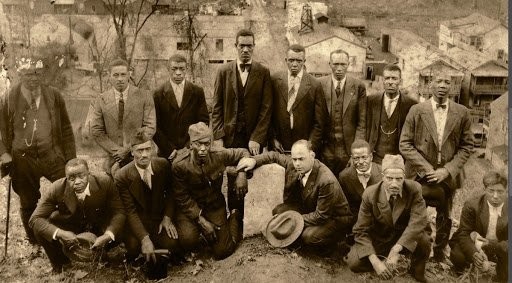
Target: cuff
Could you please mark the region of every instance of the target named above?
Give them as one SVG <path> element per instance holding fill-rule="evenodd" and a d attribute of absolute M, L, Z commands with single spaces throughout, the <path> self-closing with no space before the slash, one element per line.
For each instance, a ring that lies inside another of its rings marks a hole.
<path fill-rule="evenodd" d="M 110 230 L 106 230 L 104 234 L 108 235 L 111 239 L 113 241 L 115 241 L 115 235 Z"/>
<path fill-rule="evenodd" d="M 58 227 L 54 232 L 52 236 L 52 237 L 53 240 L 57 240 L 56 236 L 57 236 L 58 231 L 60 231 L 60 230 Z"/>

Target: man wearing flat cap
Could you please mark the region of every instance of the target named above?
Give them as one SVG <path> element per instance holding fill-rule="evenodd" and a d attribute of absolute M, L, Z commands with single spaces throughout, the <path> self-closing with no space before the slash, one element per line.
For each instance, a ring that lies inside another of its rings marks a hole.
<path fill-rule="evenodd" d="M 13 188 L 20 198 L 20 214 L 29 242 L 33 244 L 37 243 L 33 231 L 29 228 L 28 223 L 40 197 L 40 178 L 44 177 L 52 182 L 65 176 L 64 168 L 67 161 L 76 157 L 76 152 L 74 136 L 64 100 L 58 90 L 48 86 L 42 83 L 46 67 L 42 59 L 28 58 L 21 58 L 17 63 L 17 70 L 20 76 L 20 83 L 13 85 L 0 104 L 0 164 L 4 166 L 12 162 L 11 173 Z"/>
<path fill-rule="evenodd" d="M 179 238 L 181 246 L 186 250 L 193 250 L 198 247 L 202 236 L 212 248 L 213 255 L 217 259 L 224 259 L 233 253 L 241 239 L 241 230 L 238 224 L 239 212 L 236 208 L 231 210 L 228 218 L 227 216 L 225 199 L 221 191 L 223 179 L 223 173 L 227 166 L 235 166 L 241 158 L 250 156 L 248 149 L 239 148 L 235 149 L 211 148 L 213 135 L 211 130 L 203 121 L 189 126 L 190 147 L 179 151 L 173 163 L 172 170 L 177 205 L 177 224 L 180 230 L 185 232 Z M 247 190 L 246 172 L 239 172 L 236 177 L 235 187 L 239 197 L 243 197 Z"/>
<path fill-rule="evenodd" d="M 369 187 L 364 191 L 357 221 L 353 229 L 355 243 L 348 255 L 348 266 L 354 272 L 365 272 L 374 270 L 381 279 L 388 280 L 393 277 L 393 272 L 397 265 L 400 253 L 411 254 L 410 273 L 415 279 L 421 282 L 426 282 L 425 275 L 425 266 L 431 251 L 429 238 L 424 230 L 427 224 L 427 218 L 425 202 L 422 197 L 420 184 L 411 180 L 405 180 L 405 168 L 403 158 L 399 155 L 385 155 L 382 161 L 382 167 L 383 177 L 382 181 Z"/>

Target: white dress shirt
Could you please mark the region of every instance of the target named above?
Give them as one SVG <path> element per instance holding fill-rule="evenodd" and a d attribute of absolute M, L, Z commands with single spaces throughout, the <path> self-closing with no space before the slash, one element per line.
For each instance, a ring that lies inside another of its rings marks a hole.
<path fill-rule="evenodd" d="M 240 68 L 240 64 L 250 64 L 252 68 L 252 60 L 251 60 L 246 63 L 242 63 L 238 58 L 236 63 L 237 65 L 237 69 L 239 73 L 242 83 L 242 84 L 245 88 L 246 83 L 249 73 L 249 72 L 246 68 L 242 73 L 242 70 Z"/>
<path fill-rule="evenodd" d="M 358 178 L 364 189 L 368 188 L 367 187 L 367 185 L 371 175 L 371 170 L 372 168 L 370 163 L 370 166 L 368 170 L 364 172 L 360 171 L 356 169 L 357 175 Z M 368 177 L 362 176 L 362 174 L 368 174 Z"/>
<path fill-rule="evenodd" d="M 123 100 L 126 106 L 126 101 L 128 94 L 129 86 L 127 86 L 127 88 L 122 92 L 117 91 L 114 87 L 113 91 L 114 90 L 115 97 L 115 101 L 116 105 L 119 105 L 119 100 L 122 94 Z"/>
<path fill-rule="evenodd" d="M 181 105 L 183 98 L 183 94 L 184 90 L 185 80 L 184 80 L 179 84 L 174 83 L 171 79 L 170 82 L 177 102 L 178 107 L 181 107 Z"/>
<path fill-rule="evenodd" d="M 332 80 L 333 88 L 335 89 L 337 88 L 338 80 L 334 77 L 336 76 L 332 75 Z M 340 82 L 340 91 L 343 90 L 344 87 L 346 82 L 346 75 Z"/>
<path fill-rule="evenodd" d="M 503 203 L 498 207 L 496 207 L 492 206 L 489 202 L 487 202 L 489 209 L 489 221 L 487 231 L 487 235 L 484 237 L 489 240 L 497 240 L 496 231 L 496 229 L 498 217 L 501 217 L 502 213 Z"/>
<path fill-rule="evenodd" d="M 298 73 L 296 77 L 293 77 L 290 72 L 289 70 L 288 73 L 288 94 L 287 111 L 289 112 L 290 116 L 290 126 L 292 130 L 293 128 L 293 116 L 292 107 L 296 99 L 299 87 L 300 87 L 301 80 L 303 75 L 303 69 L 301 69 L 299 73 Z M 290 93 L 292 89 L 293 87 L 293 93 Z"/>
<path fill-rule="evenodd" d="M 301 180 L 302 185 L 305 187 L 307 183 L 310 173 L 311 175 L 312 169 L 309 170 L 309 171 L 305 173 Z"/>
<path fill-rule="evenodd" d="M 389 95 L 384 94 L 384 104 L 385 108 L 388 118 L 391 117 L 397 105 L 397 104 L 400 94 L 399 94 L 394 98 L 392 99 L 387 96 Z"/>
<path fill-rule="evenodd" d="M 152 188 L 151 176 L 154 175 L 151 164 L 151 162 L 146 169 L 141 168 L 139 167 L 134 163 L 137 170 L 142 180 L 147 184 L 150 189 Z"/>
<path fill-rule="evenodd" d="M 431 102 L 432 106 L 434 115 L 434 118 L 436 126 L 438 138 L 439 149 L 441 148 L 447 117 L 448 110 L 449 106 L 449 100 L 442 104 L 446 105 L 445 109 L 437 107 L 437 103 L 432 97 Z"/>

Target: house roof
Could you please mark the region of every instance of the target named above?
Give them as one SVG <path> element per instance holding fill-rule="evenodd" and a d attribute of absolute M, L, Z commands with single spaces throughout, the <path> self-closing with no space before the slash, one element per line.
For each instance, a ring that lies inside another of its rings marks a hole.
<path fill-rule="evenodd" d="M 496 60 L 490 60 L 473 69 L 471 73 L 475 76 L 489 76 L 496 77 L 494 76 L 501 77 L 508 77 L 508 65 Z"/>
<path fill-rule="evenodd" d="M 54 0 L 56 1 L 52 4 L 61 5 L 71 5 L 75 4 L 75 0 Z"/>
<path fill-rule="evenodd" d="M 340 26 L 347 27 L 365 27 L 367 26 L 366 19 L 362 17 L 343 17 L 341 20 Z"/>
<path fill-rule="evenodd" d="M 445 54 L 451 58 L 459 64 L 465 69 L 471 71 L 472 74 L 478 76 L 494 75 L 501 76 L 508 76 L 508 66 L 505 64 L 499 61 L 491 59 L 479 52 L 470 50 L 466 50 L 456 47 L 454 47 L 447 50 Z M 489 63 L 496 67 L 493 68 L 489 68 Z"/>
<path fill-rule="evenodd" d="M 302 34 L 297 33 L 301 27 L 297 26 L 290 29 L 289 33 L 293 38 L 291 41 L 289 38 L 290 44 L 295 43 L 301 44 L 305 48 L 335 37 L 339 38 L 345 41 L 349 42 L 362 48 L 366 48 L 364 44 L 351 32 L 347 29 L 342 27 L 334 27 L 328 24 L 319 24 L 314 26 L 313 32 Z"/>
<path fill-rule="evenodd" d="M 463 76 L 462 66 L 450 58 L 444 55 L 441 50 L 432 45 L 424 45 L 420 43 L 414 43 L 408 47 L 401 50 L 397 53 L 397 57 L 404 60 L 408 65 L 413 66 L 417 70 L 430 72 L 430 67 L 436 65 L 444 65 L 454 70 L 452 76 Z"/>
<path fill-rule="evenodd" d="M 486 33 L 501 25 L 501 23 L 495 20 L 478 13 L 473 13 L 468 16 L 454 19 L 452 20 L 442 21 L 441 24 L 447 26 L 452 32 L 456 31 L 466 35 L 481 35 Z"/>
<path fill-rule="evenodd" d="M 314 15 L 315 20 L 316 19 L 317 19 L 321 17 L 325 17 L 325 18 L 329 19 L 329 17 L 323 13 L 321 12 L 317 13 Z"/>
<path fill-rule="evenodd" d="M 491 112 L 493 112 L 493 109 L 497 109 L 495 108 L 502 109 L 507 109 L 508 107 L 508 91 L 507 91 L 504 93 L 499 97 L 490 103 Z"/>
<path fill-rule="evenodd" d="M 416 43 L 418 43 L 422 45 L 431 45 L 429 42 L 420 36 L 408 30 L 395 28 L 390 28 L 385 27 L 381 28 L 381 34 L 387 34 L 395 41 L 399 41 L 403 43 L 406 43 L 407 46 Z"/>

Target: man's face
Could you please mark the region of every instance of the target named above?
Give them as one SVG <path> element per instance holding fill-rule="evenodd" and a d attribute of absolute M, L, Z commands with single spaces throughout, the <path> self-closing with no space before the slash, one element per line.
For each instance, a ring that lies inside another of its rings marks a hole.
<path fill-rule="evenodd" d="M 352 149 L 351 157 L 356 169 L 362 172 L 365 172 L 369 170 L 372 159 L 372 155 L 368 148 L 367 147 L 364 147 L 360 148 L 356 148 Z"/>
<path fill-rule="evenodd" d="M 398 92 L 400 83 L 401 83 L 401 76 L 399 71 L 395 71 L 385 70 L 383 73 L 384 81 L 383 79 L 384 87 L 385 91 L 387 95 L 393 98 Z"/>
<path fill-rule="evenodd" d="M 185 79 L 185 75 L 187 67 L 187 66 L 186 62 L 171 62 L 170 65 L 170 77 L 173 82 L 177 84 L 179 84 Z"/>
<path fill-rule="evenodd" d="M 129 75 L 128 68 L 125 66 L 115 66 L 113 67 L 112 67 L 110 72 L 111 78 L 111 82 L 114 87 L 117 91 L 122 92 L 127 88 L 129 79 Z"/>
<path fill-rule="evenodd" d="M 204 164 L 206 160 L 211 147 L 211 138 L 206 137 L 202 139 L 191 142 L 191 147 L 200 164 Z"/>
<path fill-rule="evenodd" d="M 136 145 L 132 146 L 131 151 L 132 155 L 137 166 L 141 168 L 147 168 L 149 165 L 151 161 L 153 152 L 153 145 L 151 141 L 148 141 L 141 144 Z"/>
<path fill-rule="evenodd" d="M 508 200 L 508 189 L 506 188 L 501 184 L 495 184 L 485 188 L 485 191 L 486 197 L 489 202 L 492 206 L 497 207 L 501 205 L 503 203 Z"/>
<path fill-rule="evenodd" d="M 75 193 L 81 193 L 85 190 L 88 183 L 89 172 L 87 168 L 82 164 L 78 164 L 80 165 L 66 167 L 65 171 L 67 184 L 69 187 L 74 189 Z"/>
<path fill-rule="evenodd" d="M 443 73 L 441 73 L 433 77 L 432 83 L 432 87 L 433 95 L 438 101 L 443 102 L 447 97 L 448 99 L 448 95 L 451 85 L 451 76 L 447 74 Z"/>
<path fill-rule="evenodd" d="M 405 178 L 405 174 L 403 170 L 399 169 L 393 169 L 386 169 L 383 173 L 383 187 L 387 190 L 390 195 L 398 194 L 402 191 L 403 185 Z"/>
<path fill-rule="evenodd" d="M 305 53 L 303 52 L 296 52 L 292 50 L 288 50 L 287 55 L 286 61 L 288 69 L 293 76 L 296 76 L 302 69 L 305 62 Z"/>
<path fill-rule="evenodd" d="M 346 77 L 345 76 L 349 65 L 349 59 L 347 55 L 343 53 L 336 53 L 332 54 L 330 59 L 329 66 L 331 67 L 332 73 L 337 80 L 341 80 Z"/>
<path fill-rule="evenodd" d="M 306 173 L 311 170 L 314 164 L 315 155 L 314 152 L 309 150 L 305 145 L 300 144 L 298 145 L 292 146 L 291 151 L 291 156 L 293 164 L 295 169 L 299 174 L 303 174 Z"/>
<path fill-rule="evenodd" d="M 254 46 L 254 40 L 252 36 L 239 36 L 235 45 L 237 49 L 238 53 L 239 60 L 244 63 L 246 63 L 250 61 L 252 57 Z"/>
<path fill-rule="evenodd" d="M 37 89 L 41 85 L 43 73 L 43 69 L 40 69 L 32 68 L 28 70 L 21 70 L 20 73 L 20 79 L 24 87 L 31 91 Z"/>

